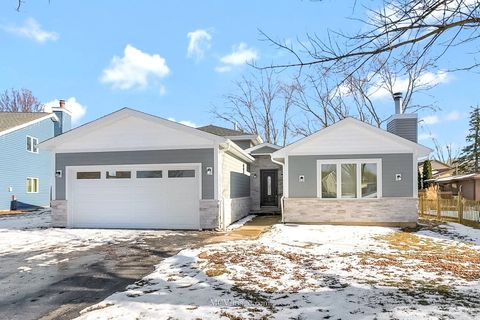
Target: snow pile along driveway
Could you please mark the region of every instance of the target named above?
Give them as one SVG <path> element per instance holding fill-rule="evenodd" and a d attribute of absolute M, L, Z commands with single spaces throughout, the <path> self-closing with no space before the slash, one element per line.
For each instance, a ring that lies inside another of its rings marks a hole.
<path fill-rule="evenodd" d="M 155 272 L 128 288 L 125 292 L 114 294 L 101 303 L 84 310 L 81 319 L 320 319 L 435 319 L 439 318 L 468 319 L 479 317 L 480 298 L 480 247 L 463 241 L 478 243 L 480 231 L 457 226 L 434 227 L 418 232 L 403 232 L 396 229 L 376 227 L 304 226 L 277 225 L 259 240 L 222 243 L 193 250 L 185 250 L 159 264 Z"/>

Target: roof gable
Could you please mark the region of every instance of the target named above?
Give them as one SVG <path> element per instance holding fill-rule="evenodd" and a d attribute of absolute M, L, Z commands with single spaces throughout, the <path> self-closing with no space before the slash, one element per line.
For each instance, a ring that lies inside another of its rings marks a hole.
<path fill-rule="evenodd" d="M 265 142 L 250 148 L 244 150 L 252 155 L 261 155 L 270 154 L 280 149 L 281 149 L 281 147 L 277 145 Z"/>
<path fill-rule="evenodd" d="M 336 123 L 294 143 L 274 153 L 274 158 L 281 158 L 287 155 L 304 155 L 313 154 L 326 155 L 359 154 L 400 153 L 414 153 L 421 157 L 426 156 L 431 152 L 431 149 L 398 136 L 381 129 L 352 118 L 347 118 Z"/>
<path fill-rule="evenodd" d="M 45 141 L 42 146 L 50 149 L 54 149 L 58 152 L 97 151 L 132 150 L 173 149 L 213 147 L 215 143 L 224 143 L 226 139 L 168 120 L 128 108 L 124 108 L 72 130 L 55 138 Z"/>

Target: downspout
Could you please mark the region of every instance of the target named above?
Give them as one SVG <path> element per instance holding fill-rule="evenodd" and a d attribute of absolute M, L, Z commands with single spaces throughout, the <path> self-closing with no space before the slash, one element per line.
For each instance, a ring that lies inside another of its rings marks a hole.
<path fill-rule="evenodd" d="M 225 199 L 223 195 L 223 191 L 221 190 L 218 191 L 221 192 L 220 209 L 221 226 L 220 227 L 222 231 L 226 231 L 225 219 L 224 214 Z M 231 146 L 230 141 L 229 142 L 228 140 L 226 149 L 221 150 L 223 152 L 227 152 L 229 151 Z M 223 160 L 222 162 L 222 168 L 217 168 L 223 172 Z M 219 147 L 219 151 L 220 151 L 220 145 Z M 220 190 L 220 185 L 218 187 Z"/>
<path fill-rule="evenodd" d="M 281 218 L 281 223 L 285 223 L 284 218 L 284 200 L 285 198 L 283 190 L 282 191 L 282 196 L 280 200 Z M 284 168 L 284 163 L 274 160 L 274 157 L 273 159 L 272 154 L 270 154 L 271 161 L 276 164 L 280 165 L 282 168 L 282 178 L 283 180 Z M 282 184 L 283 186 L 283 188 L 285 188 L 284 184 Z"/>

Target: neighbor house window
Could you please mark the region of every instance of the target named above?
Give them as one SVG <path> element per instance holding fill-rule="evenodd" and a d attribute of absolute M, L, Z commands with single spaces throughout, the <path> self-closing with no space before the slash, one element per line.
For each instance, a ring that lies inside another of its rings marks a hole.
<path fill-rule="evenodd" d="M 26 150 L 33 153 L 38 153 L 38 139 L 34 137 L 28 136 L 26 138 Z"/>
<path fill-rule="evenodd" d="M 39 191 L 39 180 L 38 178 L 28 177 L 26 183 L 27 193 L 38 193 Z"/>
<path fill-rule="evenodd" d="M 318 196 L 321 198 L 338 198 L 345 199 L 368 198 L 379 198 L 381 195 L 381 176 L 380 172 L 381 168 L 381 159 L 352 160 L 348 160 L 319 160 L 318 163 L 318 189 Z"/>

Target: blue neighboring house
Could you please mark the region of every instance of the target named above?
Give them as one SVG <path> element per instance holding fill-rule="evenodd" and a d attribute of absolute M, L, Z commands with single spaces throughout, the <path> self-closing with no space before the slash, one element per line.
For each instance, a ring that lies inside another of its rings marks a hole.
<path fill-rule="evenodd" d="M 12 198 L 16 199 L 17 209 L 42 206 L 49 206 L 51 198 L 54 175 L 54 162 L 52 152 L 38 148 L 39 143 L 71 129 L 71 113 L 65 109 L 65 101 L 60 99 L 60 107 L 52 108 L 52 112 L 0 112 L 0 210 L 10 210 Z"/>

